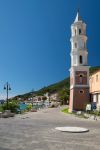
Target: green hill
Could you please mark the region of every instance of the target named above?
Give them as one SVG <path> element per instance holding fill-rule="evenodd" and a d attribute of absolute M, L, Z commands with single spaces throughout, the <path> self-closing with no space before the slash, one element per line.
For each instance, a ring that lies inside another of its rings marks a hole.
<path fill-rule="evenodd" d="M 21 95 L 20 95 L 16 97 L 21 97 L 26 98 L 31 97 L 31 96 L 33 93 L 37 95 L 43 95 L 47 92 L 51 93 L 60 91 L 61 90 L 64 88 L 65 88 L 69 89 L 70 85 L 70 78 L 69 77 L 61 81 L 56 83 L 43 88 L 37 91 L 31 92 Z M 100 66 L 95 66 L 97 67 L 90 67 L 90 74 L 94 73 L 96 70 L 100 69 Z"/>
<path fill-rule="evenodd" d="M 69 80 L 70 82 L 70 78 L 69 77 L 61 81 L 51 85 L 47 87 L 45 87 L 41 89 L 36 92 L 37 95 L 42 95 L 47 92 L 51 93 L 59 91 L 63 88 L 68 88 L 69 90 L 70 84 Z"/>
<path fill-rule="evenodd" d="M 100 69 L 100 66 L 96 66 L 94 67 L 90 67 L 90 75 L 96 71 Z"/>

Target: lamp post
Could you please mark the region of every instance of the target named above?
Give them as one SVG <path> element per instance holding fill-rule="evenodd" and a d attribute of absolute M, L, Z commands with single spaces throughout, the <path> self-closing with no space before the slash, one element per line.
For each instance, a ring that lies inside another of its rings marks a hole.
<path fill-rule="evenodd" d="M 7 82 L 4 86 L 4 90 L 6 90 L 7 94 L 7 110 L 8 108 L 8 91 L 11 90 L 10 84 Z"/>

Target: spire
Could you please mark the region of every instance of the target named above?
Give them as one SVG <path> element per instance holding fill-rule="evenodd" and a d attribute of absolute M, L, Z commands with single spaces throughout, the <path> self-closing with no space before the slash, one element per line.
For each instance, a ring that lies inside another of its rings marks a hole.
<path fill-rule="evenodd" d="M 81 16 L 80 18 L 79 8 L 77 11 L 77 14 L 74 22 L 82 21 Z"/>

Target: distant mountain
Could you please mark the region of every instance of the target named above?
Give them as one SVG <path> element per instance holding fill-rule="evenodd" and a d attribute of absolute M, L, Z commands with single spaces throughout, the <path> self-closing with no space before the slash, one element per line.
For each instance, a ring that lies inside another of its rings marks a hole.
<path fill-rule="evenodd" d="M 69 89 L 70 85 L 70 78 L 69 77 L 61 81 L 50 85 L 46 87 L 44 87 L 41 89 L 37 91 L 27 93 L 22 95 L 19 95 L 16 97 L 27 98 L 32 96 L 32 94 L 39 95 L 43 95 L 47 92 L 51 93 L 60 91 L 61 90 L 64 88 L 65 88 Z M 90 67 L 90 74 L 94 73 L 96 70 L 100 69 L 100 66 L 96 66 L 94 67 Z"/>

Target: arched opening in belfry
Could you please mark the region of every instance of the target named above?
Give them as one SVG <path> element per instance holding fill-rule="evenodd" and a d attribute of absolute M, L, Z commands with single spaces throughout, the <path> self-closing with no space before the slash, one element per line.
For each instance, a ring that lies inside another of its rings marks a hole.
<path fill-rule="evenodd" d="M 75 36 L 77 32 L 75 28 Z"/>
<path fill-rule="evenodd" d="M 83 62 L 83 58 L 81 54 L 79 57 L 79 61 L 81 65 Z"/>
<path fill-rule="evenodd" d="M 79 29 L 79 36 L 81 33 L 81 29 Z"/>
<path fill-rule="evenodd" d="M 77 48 L 77 43 L 75 41 L 75 48 Z"/>

